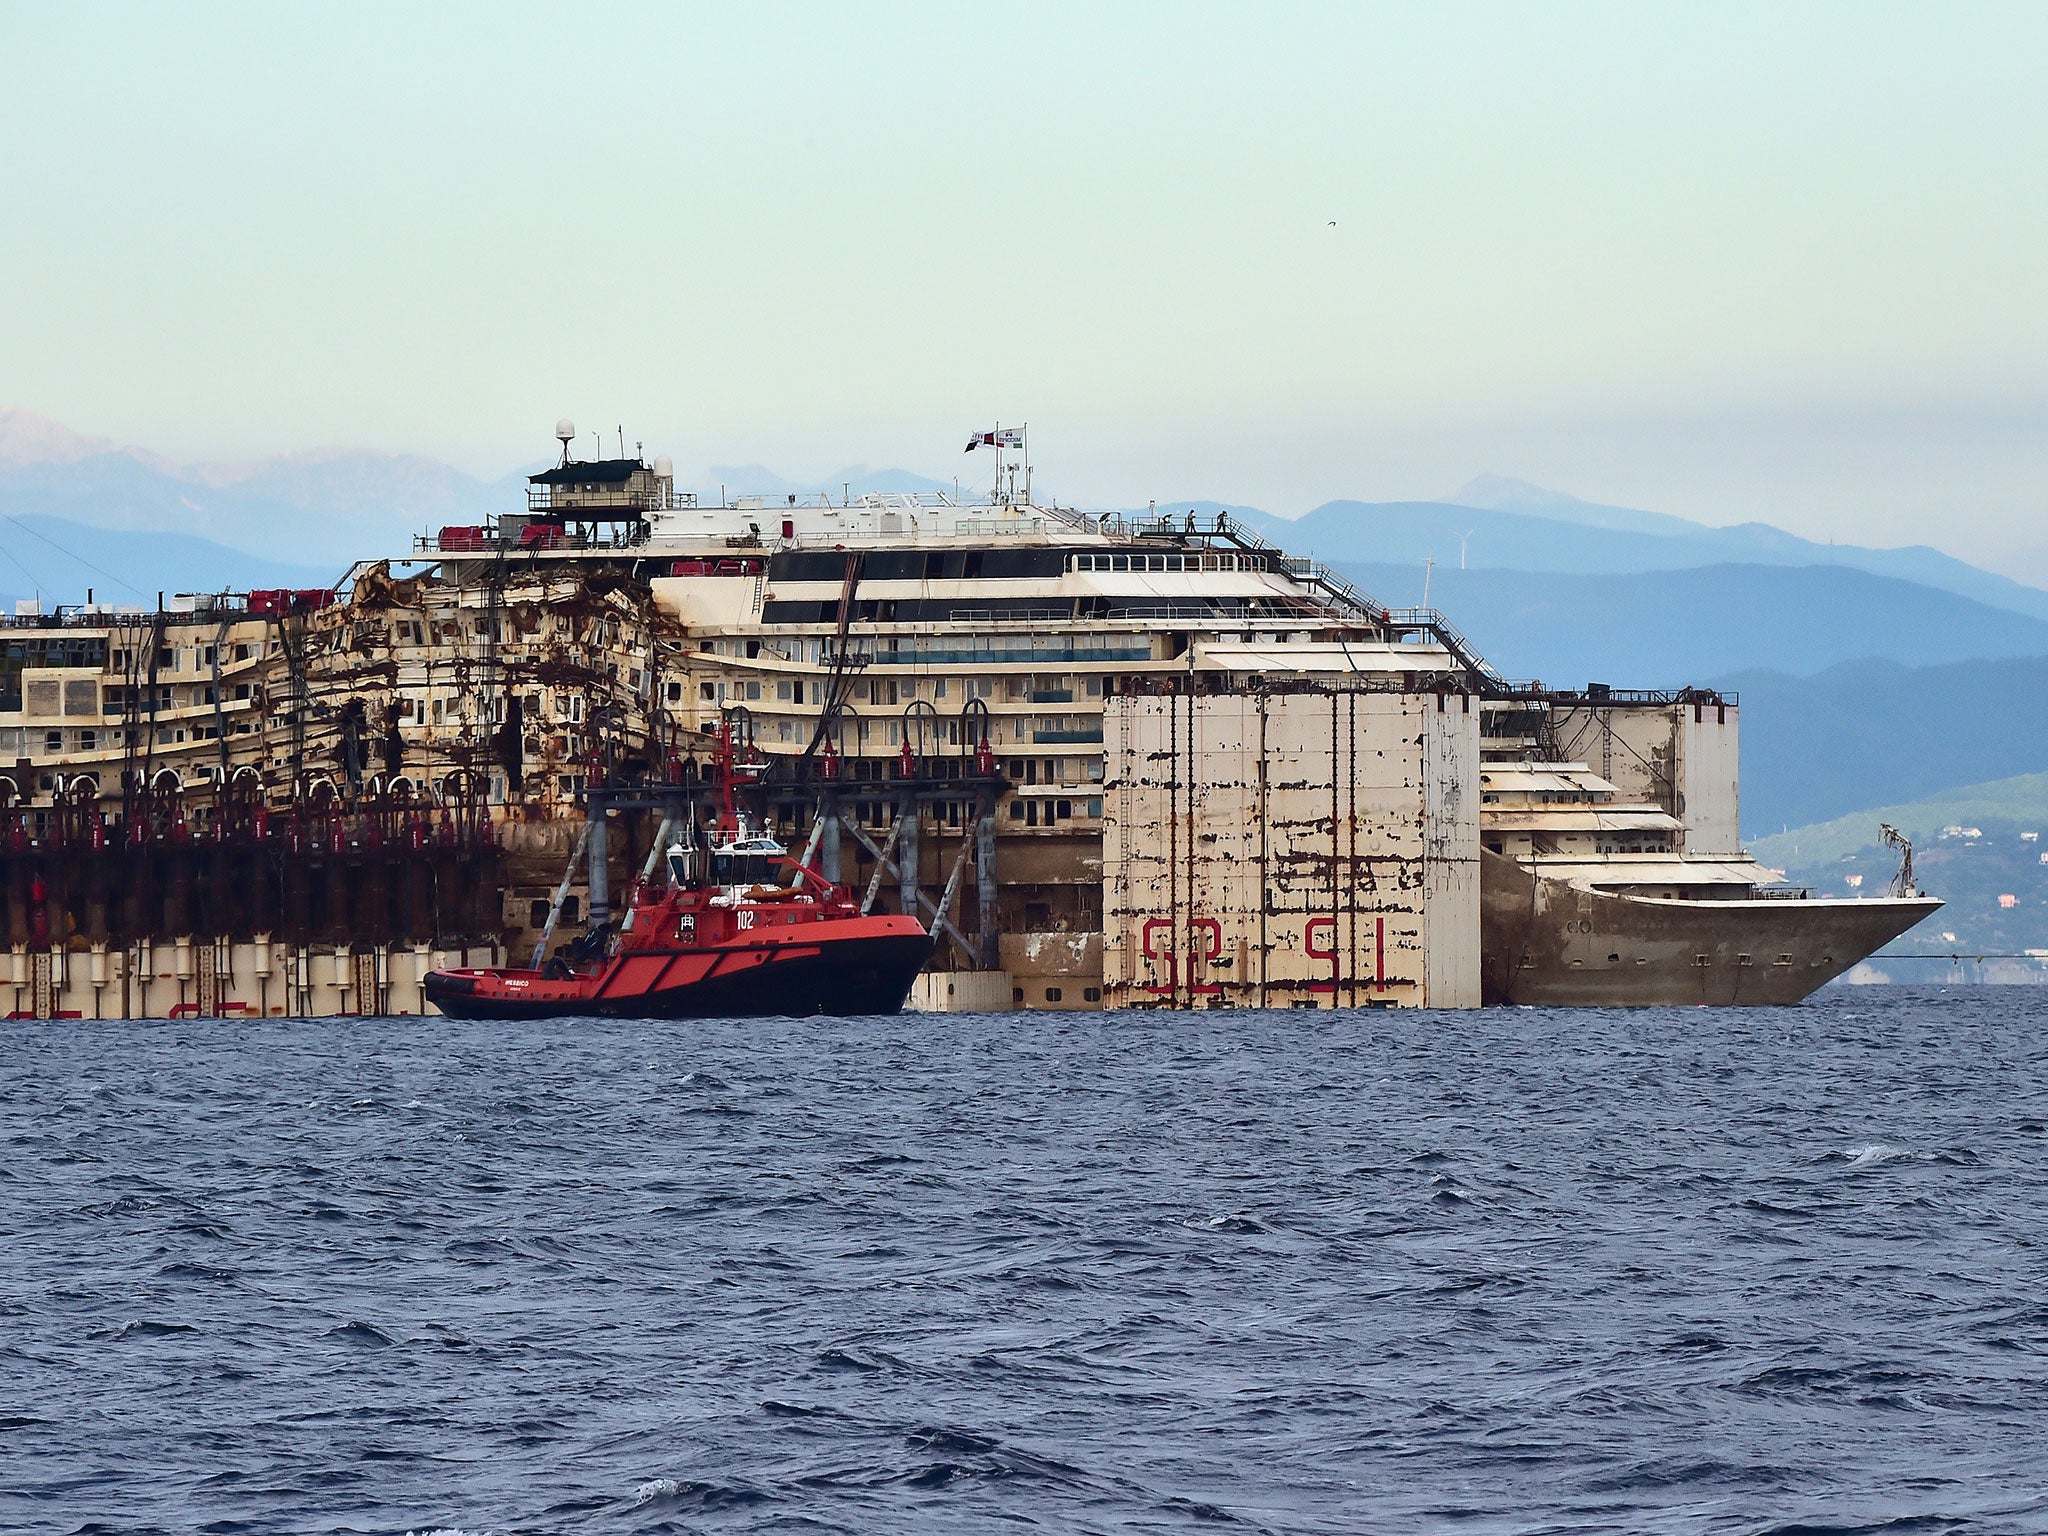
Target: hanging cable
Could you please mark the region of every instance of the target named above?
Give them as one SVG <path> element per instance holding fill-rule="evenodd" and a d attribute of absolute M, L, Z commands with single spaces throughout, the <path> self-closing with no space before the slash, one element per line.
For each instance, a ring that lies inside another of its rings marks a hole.
<path fill-rule="evenodd" d="M 25 532 L 49 545 L 60 553 L 140 597 L 146 597 L 145 593 L 126 580 L 83 558 L 29 525 L 20 518 L 10 514 L 0 514 Z"/>

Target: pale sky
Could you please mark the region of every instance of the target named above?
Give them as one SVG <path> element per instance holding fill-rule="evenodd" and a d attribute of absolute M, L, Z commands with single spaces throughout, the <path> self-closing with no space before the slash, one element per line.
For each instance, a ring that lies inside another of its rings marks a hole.
<path fill-rule="evenodd" d="M 1202 495 L 1296 513 L 1332 497 L 1435 497 L 1484 472 L 1722 523 L 1762 518 L 1818 538 L 1935 543 L 1971 558 L 2048 536 L 2048 5 L 1195 5 L 105 6 L 0 4 L 0 401 L 177 457 L 232 460 L 330 443 L 429 454 L 489 476 L 547 454 L 556 417 L 626 431 L 686 467 L 757 460 L 799 477 L 858 462 L 952 475 L 969 429 L 1029 420 L 1042 484 L 1085 506 Z"/>

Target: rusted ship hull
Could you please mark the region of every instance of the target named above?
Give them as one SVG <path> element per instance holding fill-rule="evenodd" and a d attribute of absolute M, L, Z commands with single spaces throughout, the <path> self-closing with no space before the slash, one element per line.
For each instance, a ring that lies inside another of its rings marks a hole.
<path fill-rule="evenodd" d="M 1856 901 L 1770 899 L 1738 901 L 1656 900 L 1592 891 L 1533 872 L 1511 858 L 1481 853 L 1482 999 L 1485 1004 L 1597 1007 L 1697 1005 L 1788 1005 L 1797 1003 L 1942 906 L 1933 897 Z"/>

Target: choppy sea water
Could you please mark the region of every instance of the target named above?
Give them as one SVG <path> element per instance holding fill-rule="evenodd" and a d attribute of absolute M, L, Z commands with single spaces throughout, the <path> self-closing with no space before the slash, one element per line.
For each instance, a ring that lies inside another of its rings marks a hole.
<path fill-rule="evenodd" d="M 19 1532 L 1183 1531 L 1991 1531 L 2048 1529 L 2048 996 L 2035 989 L 1844 990 L 1798 1010 L 1001 1016 L 532 1027 L 418 1021 L 8 1025 L 0 1030 L 0 1529 Z"/>

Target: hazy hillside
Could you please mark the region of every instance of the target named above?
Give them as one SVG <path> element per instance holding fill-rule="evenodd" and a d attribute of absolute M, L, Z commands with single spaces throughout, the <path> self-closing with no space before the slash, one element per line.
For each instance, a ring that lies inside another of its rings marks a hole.
<path fill-rule="evenodd" d="M 1806 678 L 1757 669 L 1714 678 L 1715 686 L 1737 689 L 1742 697 L 1743 824 L 1754 835 L 1821 821 L 1861 808 L 1902 803 L 1984 780 L 2048 770 L 2048 710 L 2032 703 L 2048 697 L 2048 658 L 2035 657 L 1912 667 L 1886 661 L 1851 661 Z"/>
<path fill-rule="evenodd" d="M 1574 575 L 1532 571 L 1436 569 L 1430 580 L 1430 597 L 1506 676 L 1574 686 L 1593 680 L 1634 687 L 1679 686 L 1747 670 L 1772 670 L 1802 676 L 1865 657 L 1923 665 L 1997 657 L 2048 656 L 2048 622 L 1979 603 L 1963 597 L 1838 566 L 1722 566 L 1624 575 Z M 1419 566 L 1345 562 L 1338 567 L 1381 601 L 1400 607 L 1421 601 L 1425 573 Z"/>
<path fill-rule="evenodd" d="M 1910 801 L 1886 804 L 1753 840 L 1750 846 L 1760 857 L 1775 865 L 1801 864 L 1810 867 L 1839 859 L 1882 840 L 1875 833 L 1880 822 L 1892 824 L 1917 845 L 1931 851 L 1945 827 L 1982 828 L 1989 824 L 2010 824 L 2023 830 L 2048 833 L 2048 770 L 1960 786 Z"/>
<path fill-rule="evenodd" d="M 45 516 L 24 516 L 0 524 L 0 599 L 11 616 L 17 599 L 41 595 L 45 606 L 85 600 L 89 588 L 98 602 L 154 606 L 159 590 L 168 595 L 266 587 L 330 587 L 344 572 L 345 566 L 296 564 L 264 559 L 187 534 L 127 531 L 112 537 L 104 530 Z"/>
<path fill-rule="evenodd" d="M 312 463 L 275 462 L 234 484 L 218 485 L 166 473 L 128 454 L 106 454 L 59 465 L 39 464 L 0 468 L 0 515 L 51 517 L 104 530 L 180 532 L 274 556 L 333 562 L 338 568 L 363 555 L 406 550 L 414 533 L 445 523 L 469 521 L 523 505 L 522 480 L 488 485 L 427 461 L 386 460 L 368 456 L 339 456 Z"/>
<path fill-rule="evenodd" d="M 1715 529 L 1658 514 L 1626 513 L 1636 526 L 1605 525 L 1525 512 L 1427 502 L 1370 503 L 1337 500 L 1288 523 L 1275 523 L 1266 535 L 1296 552 L 1336 563 L 1420 564 L 1433 557 L 1437 569 L 1485 568 L 1581 575 L 1640 573 L 1726 565 L 1834 566 L 1916 583 L 2048 621 L 2048 592 L 1984 571 L 1924 546 L 1893 551 L 1818 544 L 1761 523 Z M 1659 531 L 1670 523 L 1680 531 Z"/>

